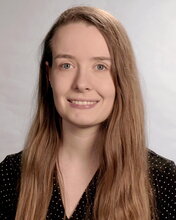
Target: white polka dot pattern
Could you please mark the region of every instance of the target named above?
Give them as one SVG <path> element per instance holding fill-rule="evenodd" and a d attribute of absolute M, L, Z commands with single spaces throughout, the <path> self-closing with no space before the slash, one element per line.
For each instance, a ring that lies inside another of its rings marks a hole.
<path fill-rule="evenodd" d="M 156 197 L 157 211 L 159 218 L 159 220 L 176 220 L 176 167 L 173 161 L 171 161 L 159 155 L 152 151 L 150 151 L 149 154 L 150 175 L 150 176 L 153 187 L 153 190 L 155 194 Z"/>
<path fill-rule="evenodd" d="M 21 153 L 19 154 L 10 155 L 6 157 L 4 161 L 0 163 L 0 220 L 11 220 L 15 219 L 15 217 L 18 195 L 18 190 L 20 175 L 20 171 Z"/>
<path fill-rule="evenodd" d="M 157 212 L 160 220 L 171 220 L 176 219 L 176 168 L 175 163 L 171 161 L 154 153 L 153 151 L 149 150 L 149 155 L 150 179 L 153 185 L 153 190 L 156 196 Z M 0 220 L 11 220 L 15 219 L 15 214 L 19 191 L 18 189 L 20 178 L 21 152 L 16 154 L 10 155 L 5 158 L 3 162 L 0 163 Z M 88 210 L 89 216 L 92 216 L 94 199 L 96 190 L 96 185 L 98 177 L 98 171 L 97 171 L 83 194 L 72 215 L 69 220 L 84 220 L 86 215 L 86 210 Z M 64 217 L 64 208 L 61 197 L 60 189 L 54 175 L 53 180 L 53 191 L 51 200 L 49 205 L 46 220 L 63 220 L 68 218 Z M 90 206 L 87 205 L 87 201 L 89 201 Z"/>

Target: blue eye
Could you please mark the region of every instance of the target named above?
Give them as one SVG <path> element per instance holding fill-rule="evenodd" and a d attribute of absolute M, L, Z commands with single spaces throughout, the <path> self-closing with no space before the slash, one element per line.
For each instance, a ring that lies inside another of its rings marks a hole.
<path fill-rule="evenodd" d="M 71 64 L 67 63 L 65 63 L 61 65 L 61 68 L 66 69 L 70 69 L 71 68 Z"/>
<path fill-rule="evenodd" d="M 96 66 L 97 70 L 105 70 L 106 68 L 106 66 L 102 64 L 99 64 Z"/>

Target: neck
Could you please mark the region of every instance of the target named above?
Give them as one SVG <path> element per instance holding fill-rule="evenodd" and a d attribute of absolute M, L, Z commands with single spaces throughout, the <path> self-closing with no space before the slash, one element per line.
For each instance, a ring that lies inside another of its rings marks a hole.
<path fill-rule="evenodd" d="M 79 128 L 69 124 L 67 122 L 63 121 L 63 143 L 60 149 L 60 156 L 66 160 L 74 162 L 77 161 L 78 163 L 82 163 L 87 164 L 98 162 L 100 153 L 100 142 L 98 137 L 99 132 L 99 128 L 98 126 L 94 127 L 84 128 Z"/>

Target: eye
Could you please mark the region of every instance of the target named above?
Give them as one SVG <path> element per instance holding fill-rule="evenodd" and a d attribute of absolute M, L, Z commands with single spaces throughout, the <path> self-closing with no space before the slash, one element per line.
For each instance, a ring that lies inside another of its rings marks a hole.
<path fill-rule="evenodd" d="M 64 63 L 60 65 L 60 68 L 63 69 L 69 69 L 73 67 L 70 63 Z"/>
<path fill-rule="evenodd" d="M 108 68 L 106 66 L 102 64 L 98 64 L 97 66 L 96 64 L 96 69 L 99 70 L 106 70 Z"/>

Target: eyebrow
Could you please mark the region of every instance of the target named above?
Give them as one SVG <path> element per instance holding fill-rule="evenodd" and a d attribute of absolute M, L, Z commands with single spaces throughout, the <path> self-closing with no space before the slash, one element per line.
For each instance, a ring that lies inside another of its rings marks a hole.
<path fill-rule="evenodd" d="M 54 58 L 54 59 L 63 58 L 76 59 L 75 57 L 69 54 L 57 54 Z M 103 60 L 111 61 L 111 58 L 110 57 L 102 56 L 98 56 L 96 57 L 92 57 L 91 60 L 98 60 L 105 61 Z"/>

